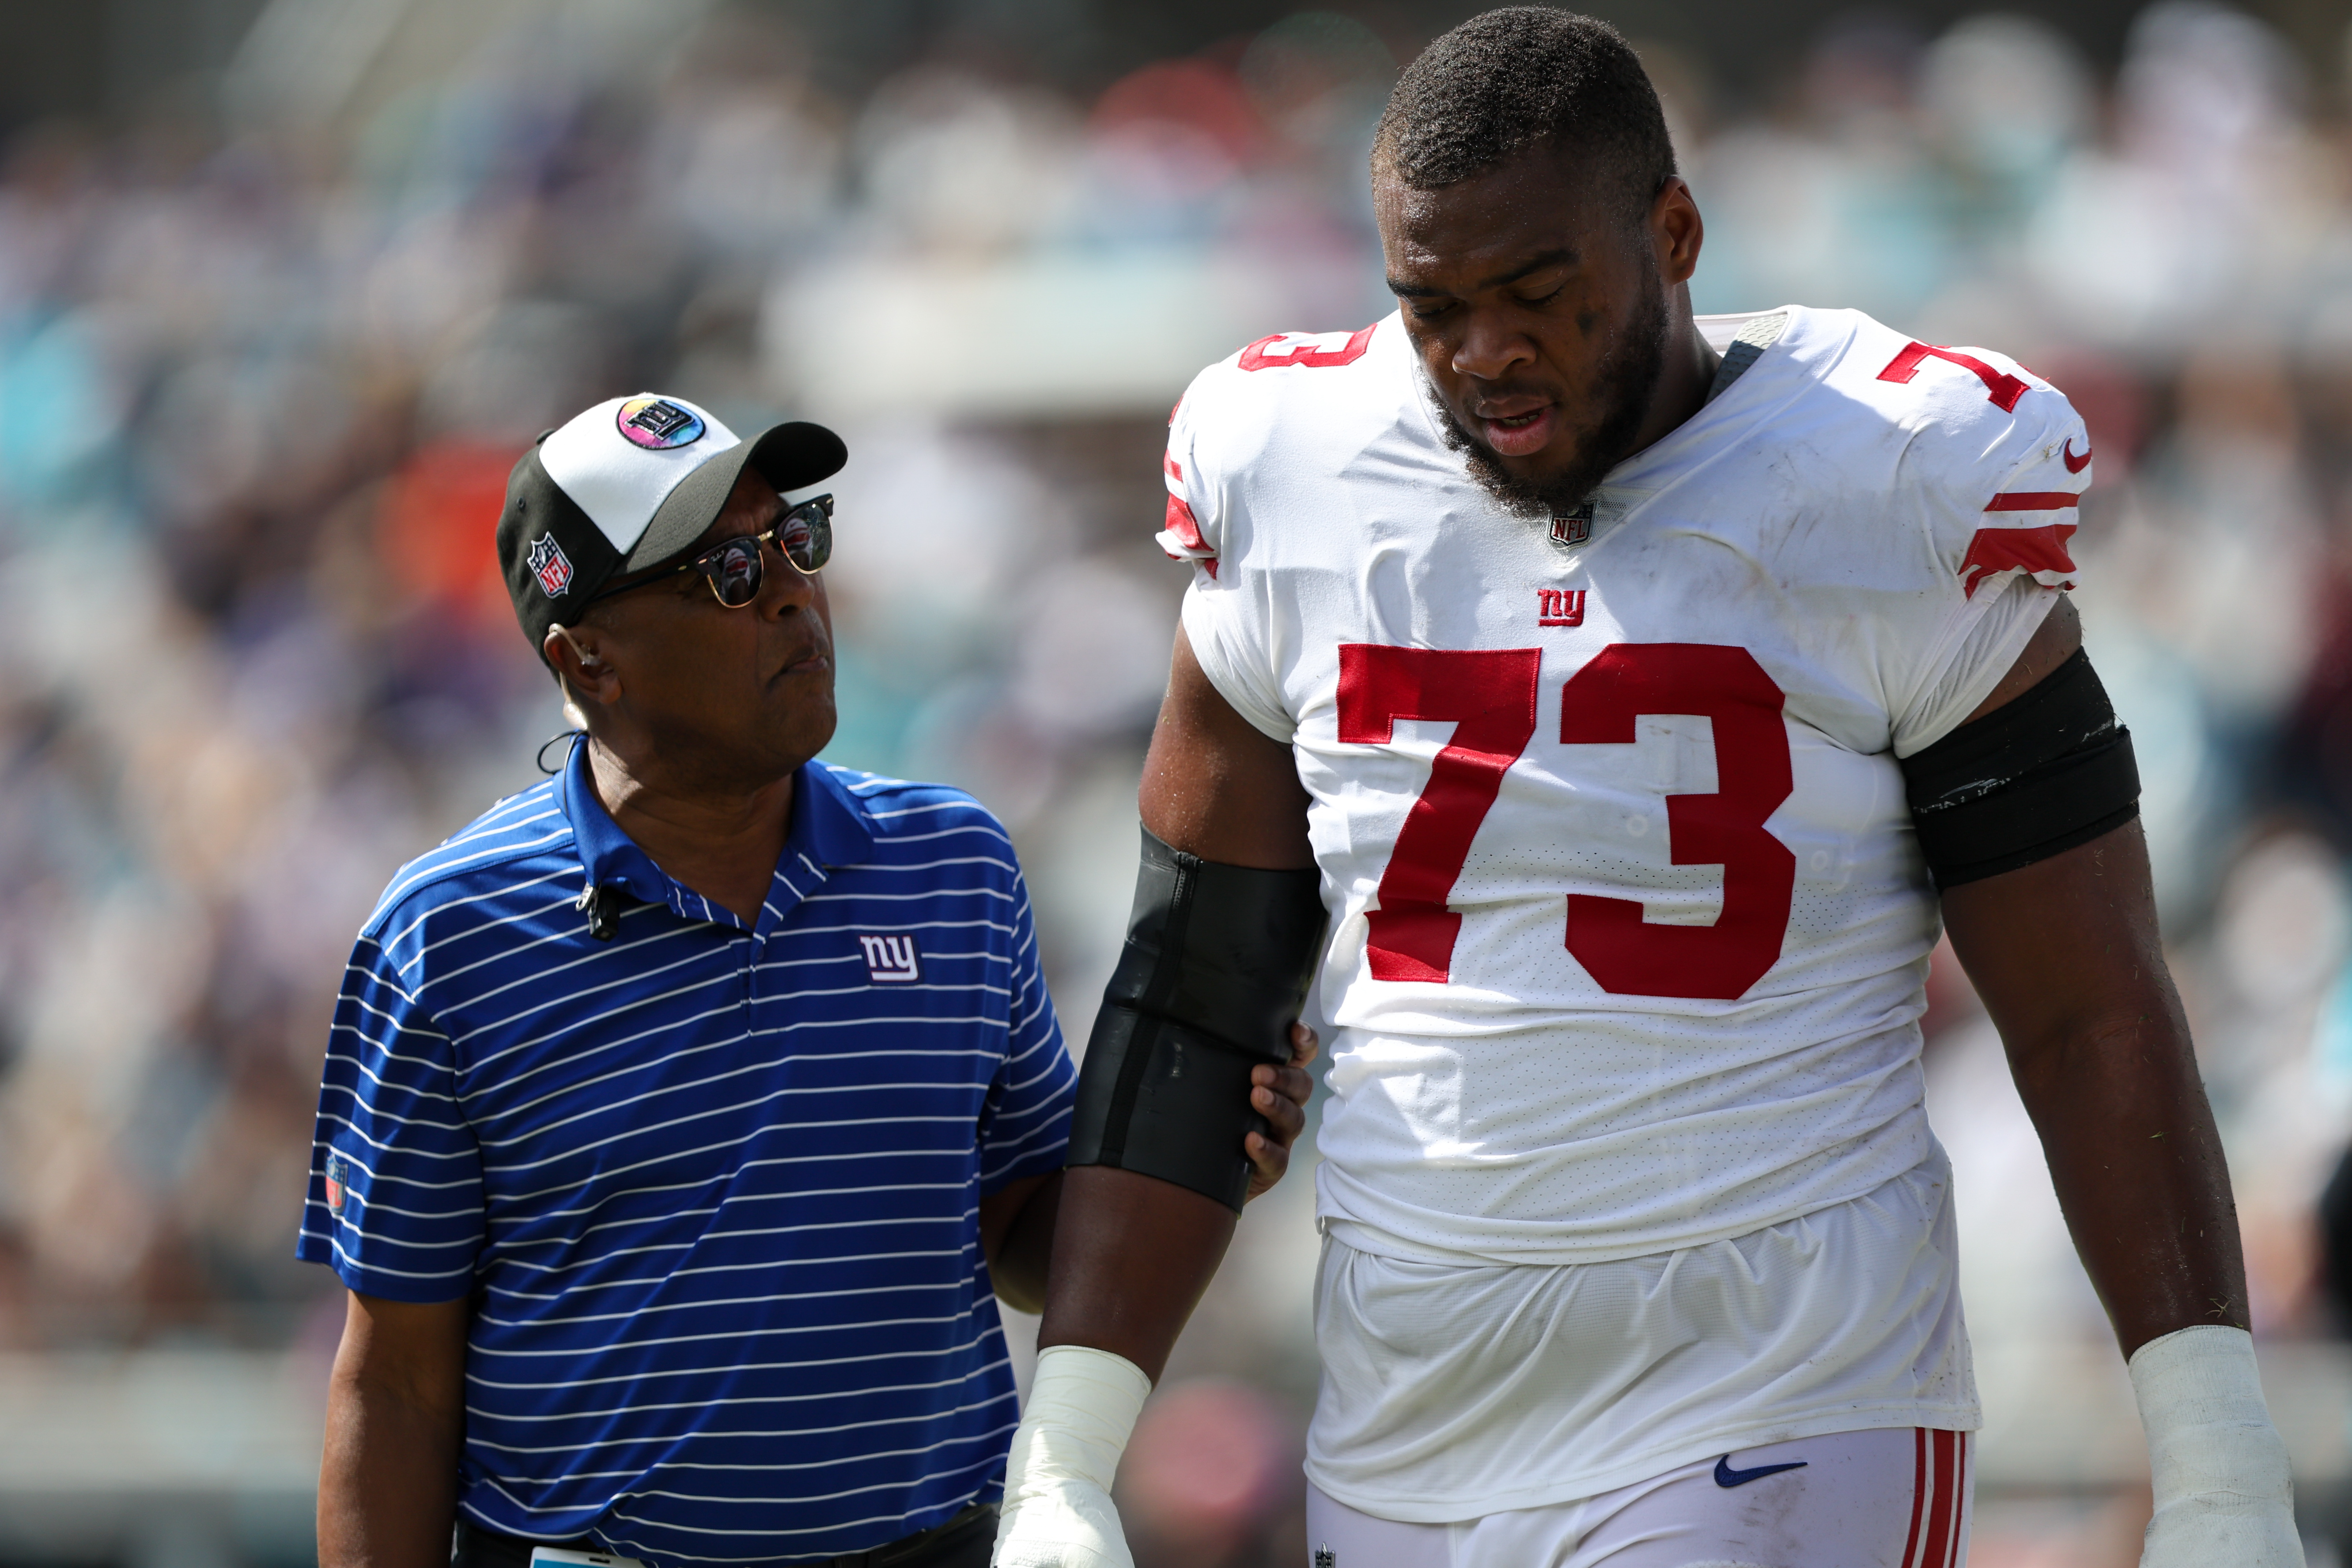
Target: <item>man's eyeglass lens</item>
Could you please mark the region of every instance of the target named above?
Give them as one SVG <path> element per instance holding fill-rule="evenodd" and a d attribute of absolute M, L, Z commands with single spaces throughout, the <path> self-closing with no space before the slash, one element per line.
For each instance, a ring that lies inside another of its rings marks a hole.
<path fill-rule="evenodd" d="M 763 581 L 762 543 L 772 542 L 790 564 L 803 575 L 813 574 L 824 567 L 831 555 L 833 497 L 827 493 L 794 506 L 769 531 L 727 541 L 688 563 L 706 577 L 720 605 L 730 607 L 745 607 L 757 597 Z"/>

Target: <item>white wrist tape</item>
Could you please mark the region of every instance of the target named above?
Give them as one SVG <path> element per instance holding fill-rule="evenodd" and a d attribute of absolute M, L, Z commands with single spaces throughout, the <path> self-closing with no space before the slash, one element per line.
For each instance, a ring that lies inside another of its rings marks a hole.
<path fill-rule="evenodd" d="M 1060 1344 L 1041 1352 L 1026 1410 L 1011 1446 L 994 1563 L 1000 1568 L 1131 1568 L 1131 1560 L 1109 1493 L 1121 1456 L 1151 1384 L 1142 1371 L 1120 1356 L 1087 1347 Z"/>
<path fill-rule="evenodd" d="M 2292 1515 L 2292 1488 L 2286 1448 L 2266 1409 L 2249 1332 L 2233 1328 L 2198 1325 L 2145 1343 L 2127 1363 L 2149 1447 L 2154 1509 L 2143 1563 L 2157 1565 L 2227 1563 L 2283 1568 L 2304 1562 Z"/>

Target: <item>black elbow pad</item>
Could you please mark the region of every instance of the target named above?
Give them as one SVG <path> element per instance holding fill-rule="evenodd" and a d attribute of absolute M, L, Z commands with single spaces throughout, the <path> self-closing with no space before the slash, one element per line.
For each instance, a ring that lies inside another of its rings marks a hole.
<path fill-rule="evenodd" d="M 2139 783 L 2131 742 L 2085 653 L 2079 649 L 2054 671 L 2018 698 L 1901 762 L 1907 798 L 1929 871 L 1939 890 L 2022 868 L 2101 837 L 2137 816 Z"/>
<path fill-rule="evenodd" d="M 1250 1072 L 1258 1063 L 1289 1060 L 1288 1025 L 1297 1017 L 1322 949 L 1326 918 L 1317 870 L 1271 871 L 1210 862 L 1172 848 L 1145 829 L 1136 897 L 1127 940 L 1091 1033 L 1080 1076 L 1067 1163 L 1109 1165 L 1167 1180 L 1241 1209 L 1250 1177 L 1244 1136 L 1267 1127 L 1250 1109 Z"/>

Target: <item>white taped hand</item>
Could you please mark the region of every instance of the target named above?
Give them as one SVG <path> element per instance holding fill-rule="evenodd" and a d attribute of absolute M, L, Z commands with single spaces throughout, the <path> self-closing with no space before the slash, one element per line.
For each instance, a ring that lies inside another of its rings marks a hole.
<path fill-rule="evenodd" d="M 1087 1347 L 1062 1344 L 1041 1351 L 1026 1410 L 1013 1439 L 992 1564 L 997 1568 L 1134 1568 L 1109 1492 L 1118 1465 L 1151 1383 L 1139 1369 L 1120 1356 Z"/>
<path fill-rule="evenodd" d="M 2155 1511 L 2146 1533 L 2141 1568 L 2303 1568 L 2305 1559 L 2293 1518 L 2291 1480 L 2285 1447 L 2268 1414 L 2260 1386 L 2250 1333 L 2231 1327 L 2199 1326 L 2175 1331 L 2143 1345 L 2130 1359 L 2129 1370 L 2148 1443 Z"/>

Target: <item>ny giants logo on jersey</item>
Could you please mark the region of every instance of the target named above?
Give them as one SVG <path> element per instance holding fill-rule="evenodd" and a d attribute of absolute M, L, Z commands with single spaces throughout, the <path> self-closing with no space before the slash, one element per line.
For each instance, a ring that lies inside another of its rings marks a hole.
<path fill-rule="evenodd" d="M 1575 627 L 1583 624 L 1587 590 L 1538 589 L 1539 626 L 1549 627 Z"/>
<path fill-rule="evenodd" d="M 863 950 L 871 980 L 876 983 L 911 983 L 920 979 L 919 955 L 915 940 L 911 935 L 860 934 L 857 939 Z"/>

